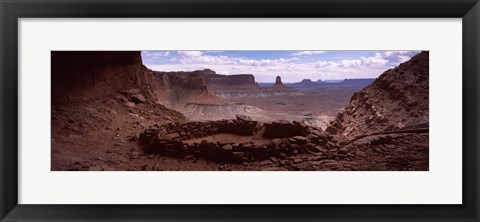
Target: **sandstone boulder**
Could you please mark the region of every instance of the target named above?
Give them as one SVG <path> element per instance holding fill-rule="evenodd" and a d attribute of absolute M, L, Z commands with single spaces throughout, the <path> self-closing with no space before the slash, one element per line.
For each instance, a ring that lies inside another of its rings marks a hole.
<path fill-rule="evenodd" d="M 180 135 L 179 133 L 169 133 L 171 134 L 162 135 L 158 136 L 158 139 L 161 140 L 172 140 L 181 136 Z"/>
<path fill-rule="evenodd" d="M 297 136 L 290 138 L 292 139 L 296 142 L 299 143 L 303 143 L 307 142 L 308 138 L 301 136 Z"/>
<path fill-rule="evenodd" d="M 335 127 L 331 125 L 327 127 L 325 131 L 330 134 L 336 134 L 339 130 Z"/>
<path fill-rule="evenodd" d="M 133 89 L 125 90 L 121 92 L 123 95 L 127 96 L 136 95 L 134 94 L 139 94 L 141 93 L 140 89 L 135 88 Z"/>
<path fill-rule="evenodd" d="M 243 115 L 237 114 L 236 117 L 237 120 L 242 121 L 253 121 L 253 119 L 251 117 Z"/>
<path fill-rule="evenodd" d="M 147 102 L 146 98 L 143 95 L 139 94 L 135 94 L 130 96 L 129 95 L 129 100 L 135 103 L 143 103 Z"/>

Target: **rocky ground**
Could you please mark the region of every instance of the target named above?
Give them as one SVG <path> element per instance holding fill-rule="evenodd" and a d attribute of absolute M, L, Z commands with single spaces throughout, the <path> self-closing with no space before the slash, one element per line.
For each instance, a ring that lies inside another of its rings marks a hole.
<path fill-rule="evenodd" d="M 236 120 L 227 120 L 200 122 L 187 122 L 183 115 L 158 104 L 140 101 L 131 96 L 118 95 L 106 101 L 91 99 L 76 101 L 60 107 L 52 107 L 52 170 L 89 170 L 93 171 L 108 170 L 191 170 L 195 171 L 232 170 L 411 170 L 428 170 L 428 127 L 411 126 L 402 131 L 368 135 L 349 141 L 335 135 L 331 135 L 321 130 L 298 122 L 280 121 L 265 123 L 254 121 L 245 116 L 238 116 Z"/>
<path fill-rule="evenodd" d="M 51 118 L 52 126 L 52 137 L 51 141 L 52 147 L 52 170 L 118 170 L 139 169 L 142 161 L 134 161 L 136 155 L 143 155 L 135 141 L 128 140 L 133 136 L 137 135 L 149 126 L 158 123 L 180 122 L 185 121 L 185 117 L 180 113 L 166 108 L 159 104 L 136 101 L 132 96 L 132 102 L 122 95 L 106 100 L 87 98 L 52 107 L 52 114 Z"/>
<path fill-rule="evenodd" d="M 327 130 L 332 133 L 338 133 L 350 139 L 365 134 L 382 131 L 394 131 L 411 124 L 428 121 L 429 111 L 429 52 L 422 52 L 408 61 L 401 64 L 396 68 L 385 71 L 374 83 L 358 92 L 354 93 L 349 104 L 338 114 L 335 120 Z"/>

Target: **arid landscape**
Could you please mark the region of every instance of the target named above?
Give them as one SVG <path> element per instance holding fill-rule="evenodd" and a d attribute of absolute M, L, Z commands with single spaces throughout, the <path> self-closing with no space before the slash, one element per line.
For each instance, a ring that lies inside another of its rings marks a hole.
<path fill-rule="evenodd" d="M 83 51 L 52 51 L 51 166 L 52 171 L 268 171 L 424 171 L 429 169 L 429 51 L 420 52 L 393 67 L 380 71 L 375 78 L 346 78 L 338 80 L 305 79 L 297 81 L 285 80 L 292 77 L 279 71 L 275 76 L 259 76 L 239 71 L 226 75 L 212 68 L 204 68 L 193 71 L 163 71 L 147 67 L 141 51 Z"/>

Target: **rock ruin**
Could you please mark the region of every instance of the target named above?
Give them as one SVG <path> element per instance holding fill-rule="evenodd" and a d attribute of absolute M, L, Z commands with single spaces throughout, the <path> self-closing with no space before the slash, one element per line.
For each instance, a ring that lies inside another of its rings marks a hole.
<path fill-rule="evenodd" d="M 232 162 L 259 161 L 269 158 L 278 158 L 283 159 L 295 154 L 320 152 L 324 148 L 333 148 L 335 144 L 327 142 L 333 138 L 332 136 L 310 127 L 297 122 L 292 123 L 287 121 L 275 122 L 262 124 L 252 120 L 245 116 L 237 116 L 236 120 L 227 120 L 200 122 L 190 122 L 182 124 L 177 124 L 155 125 L 144 131 L 138 138 L 145 147 L 145 152 L 182 157 L 189 155 L 217 162 Z M 208 140 L 207 137 L 211 135 L 222 134 L 231 134 L 245 136 L 253 136 L 260 132 L 257 136 L 273 140 L 264 140 L 260 142 L 247 141 L 243 142 L 222 140 L 223 141 L 216 141 Z M 191 141 L 196 138 L 206 138 L 201 140 Z"/>

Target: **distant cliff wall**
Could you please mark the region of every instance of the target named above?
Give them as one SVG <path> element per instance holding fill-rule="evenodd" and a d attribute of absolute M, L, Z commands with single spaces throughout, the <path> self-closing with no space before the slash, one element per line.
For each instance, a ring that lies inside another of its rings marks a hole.
<path fill-rule="evenodd" d="M 148 70 L 155 79 L 155 86 L 153 92 L 158 102 L 178 110 L 182 110 L 187 103 L 193 103 L 191 102 L 200 103 L 215 104 L 220 102 L 220 99 L 209 92 L 204 77 L 206 73 L 210 73 L 210 71 L 176 72 L 163 72 Z"/>
<path fill-rule="evenodd" d="M 159 102 L 179 110 L 183 109 L 187 103 L 219 104 L 223 103 L 221 99 L 214 95 L 218 90 L 231 89 L 258 89 L 259 87 L 255 82 L 254 76 L 250 74 L 228 75 L 221 75 L 210 69 L 203 69 L 205 70 L 187 71 L 178 71 L 168 72 L 148 70 L 155 79 L 154 93 Z"/>
<path fill-rule="evenodd" d="M 206 75 L 204 76 L 205 80 L 205 82 L 210 89 L 221 89 L 228 88 L 243 89 L 258 88 L 259 86 L 255 83 L 255 79 L 253 75 L 251 74 L 245 74 L 227 75 L 223 75 L 216 74 L 212 75 Z"/>
<path fill-rule="evenodd" d="M 373 83 L 376 80 L 373 78 L 370 78 L 366 79 L 346 79 L 342 81 L 336 82 L 327 82 L 321 81 L 313 82 L 312 80 L 308 79 L 304 79 L 300 82 L 296 83 L 289 83 L 285 85 L 287 85 L 294 88 L 301 89 L 324 88 L 332 87 L 339 88 L 343 87 L 347 88 L 350 87 L 361 88 L 365 87 Z"/>

